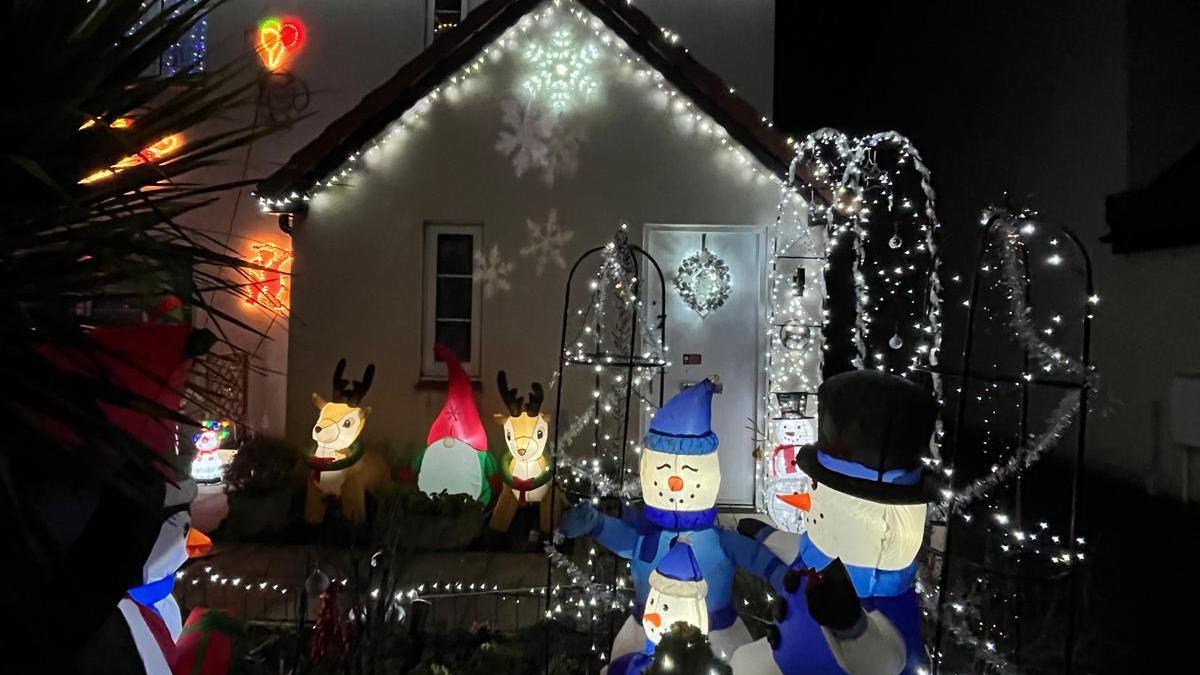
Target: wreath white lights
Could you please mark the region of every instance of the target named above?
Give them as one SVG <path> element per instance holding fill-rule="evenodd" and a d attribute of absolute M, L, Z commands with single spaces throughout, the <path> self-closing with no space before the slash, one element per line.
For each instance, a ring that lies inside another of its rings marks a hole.
<path fill-rule="evenodd" d="M 724 305 L 731 293 L 731 281 L 729 268 L 725 261 L 708 250 L 706 246 L 706 235 L 702 235 L 702 243 L 701 250 L 689 256 L 682 261 L 673 280 L 674 288 L 686 305 L 697 313 L 703 319 Z"/>

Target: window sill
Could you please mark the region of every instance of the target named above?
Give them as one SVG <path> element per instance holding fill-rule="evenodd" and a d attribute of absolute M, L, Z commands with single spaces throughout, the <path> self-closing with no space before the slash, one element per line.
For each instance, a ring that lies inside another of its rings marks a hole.
<path fill-rule="evenodd" d="M 444 391 L 448 385 L 448 380 L 443 378 L 423 377 L 418 380 L 414 386 L 415 391 Z M 470 380 L 472 390 L 476 392 L 481 392 L 483 388 L 481 379 L 473 376 Z"/>

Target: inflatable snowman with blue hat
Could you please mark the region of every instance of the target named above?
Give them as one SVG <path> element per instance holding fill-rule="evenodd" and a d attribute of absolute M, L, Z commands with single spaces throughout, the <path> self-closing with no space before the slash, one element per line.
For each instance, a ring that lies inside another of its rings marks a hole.
<path fill-rule="evenodd" d="M 711 401 L 714 389 L 713 379 L 706 379 L 674 396 L 654 415 L 641 452 L 640 476 L 644 508 L 627 521 L 602 514 L 586 501 L 563 516 L 561 531 L 566 537 L 590 536 L 619 557 L 630 560 L 636 594 L 634 610 L 614 640 L 611 659 L 642 650 L 646 635 L 643 616 L 651 590 L 650 577 L 670 549 L 670 543 L 685 532 L 707 587 L 708 624 L 713 652 L 727 659 L 738 646 L 748 643 L 751 637 L 737 614 L 731 598 L 734 567 L 739 566 L 761 571 L 771 564 L 787 570 L 760 542 L 716 527 L 716 500 L 721 478 L 717 453 L 718 439 L 711 429 Z"/>
<path fill-rule="evenodd" d="M 687 536 L 682 534 L 671 546 L 669 551 L 650 575 L 649 582 L 650 588 L 642 620 L 646 636 L 644 651 L 626 654 L 613 661 L 608 671 L 609 675 L 635 675 L 642 672 L 652 662 L 655 649 L 664 635 L 680 622 L 697 628 L 701 634 L 708 634 L 708 613 L 706 602 L 708 587 Z"/>
<path fill-rule="evenodd" d="M 920 632 L 920 610 L 915 591 L 916 561 L 923 539 L 928 502 L 933 500 L 937 487 L 933 474 L 924 467 L 921 457 L 928 449 L 936 414 L 933 398 L 923 387 L 905 379 L 876 371 L 852 371 L 827 379 L 820 388 L 818 443 L 801 449 L 796 462 L 814 480 L 811 492 L 789 495 L 784 501 L 807 512 L 807 530 L 800 535 L 778 531 L 758 521 L 741 521 L 739 531 L 760 541 L 792 566 L 792 572 L 769 577 L 781 595 L 774 609 L 776 621 L 767 638 L 740 648 L 731 661 L 736 674 L 806 674 L 899 675 L 927 671 L 928 662 Z"/>

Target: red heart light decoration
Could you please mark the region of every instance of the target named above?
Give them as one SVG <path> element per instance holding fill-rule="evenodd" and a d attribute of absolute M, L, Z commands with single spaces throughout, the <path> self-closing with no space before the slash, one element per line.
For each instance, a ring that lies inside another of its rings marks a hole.
<path fill-rule="evenodd" d="M 279 29 L 279 37 L 286 50 L 291 51 L 295 51 L 299 46 L 303 38 L 303 31 L 300 25 L 292 19 L 283 20 Z"/>
<path fill-rule="evenodd" d="M 298 20 L 293 18 L 279 19 L 272 17 L 260 22 L 258 33 L 258 53 L 265 67 L 272 72 L 285 70 L 285 66 L 291 55 L 297 51 L 303 42 L 304 34 L 303 24 Z"/>

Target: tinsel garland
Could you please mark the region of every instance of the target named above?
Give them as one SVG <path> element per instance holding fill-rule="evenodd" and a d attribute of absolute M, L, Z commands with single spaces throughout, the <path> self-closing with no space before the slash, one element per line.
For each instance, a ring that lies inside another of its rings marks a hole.
<path fill-rule="evenodd" d="M 636 475 L 631 475 L 621 482 L 600 470 L 596 460 L 565 456 L 560 456 L 559 461 L 560 468 L 564 467 L 574 472 L 576 476 L 589 481 L 593 488 L 593 497 L 619 496 L 625 499 L 637 499 L 641 497 L 641 488 L 640 477 Z"/>
<path fill-rule="evenodd" d="M 585 572 L 573 561 L 556 548 L 565 541 L 565 536 L 556 530 L 551 541 L 547 541 L 544 545 L 544 550 L 549 560 L 554 567 L 564 572 L 571 586 L 577 587 L 589 596 L 588 606 L 604 605 L 606 609 L 623 609 L 624 607 L 617 597 L 618 592 L 630 589 L 617 588 L 616 592 L 606 585 L 598 583 L 592 580 L 591 575 Z"/>
<path fill-rule="evenodd" d="M 984 663 L 997 675 L 1017 675 L 1019 671 L 1014 668 L 1008 656 L 999 649 L 996 644 L 981 639 L 972 628 L 972 624 L 981 626 L 983 618 L 974 601 L 966 597 L 957 597 L 949 594 L 945 606 L 953 611 L 945 611 L 940 615 L 943 626 L 959 644 L 973 648 L 976 658 Z M 923 611 L 928 615 L 937 616 L 941 609 L 936 592 L 928 590 L 937 588 L 937 582 L 929 579 L 927 569 L 921 565 L 916 589 Z M 939 659 L 942 655 L 934 654 L 934 659 Z"/>
<path fill-rule="evenodd" d="M 339 611 L 338 592 L 337 586 L 331 585 L 320 596 L 320 608 L 318 617 L 310 643 L 310 654 L 312 658 L 317 659 L 329 654 L 345 655 L 348 651 L 347 618 Z"/>
<path fill-rule="evenodd" d="M 1007 209 L 993 208 L 984 211 L 983 219 L 995 234 L 994 242 L 1000 262 L 1000 283 L 1006 290 L 1010 314 L 1009 325 L 1022 348 L 1033 355 L 1044 370 L 1062 369 L 1082 379 L 1081 389 L 1065 394 L 1046 421 L 1048 426 L 1028 443 L 1017 447 L 1005 461 L 997 466 L 986 476 L 953 494 L 939 508 L 940 514 L 960 512 L 990 490 L 1034 464 L 1058 443 L 1073 423 L 1080 409 L 1083 392 L 1100 393 L 1100 377 L 1093 367 L 1085 364 L 1042 339 L 1032 321 L 1033 310 L 1026 299 L 1027 280 L 1021 253 L 1024 246 L 1016 223 L 1030 223 L 1033 215 L 1028 211 L 1014 212 Z"/>

